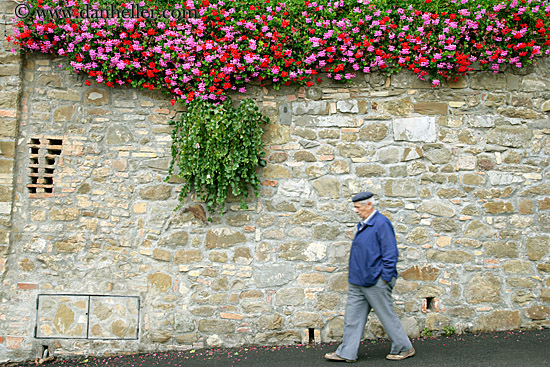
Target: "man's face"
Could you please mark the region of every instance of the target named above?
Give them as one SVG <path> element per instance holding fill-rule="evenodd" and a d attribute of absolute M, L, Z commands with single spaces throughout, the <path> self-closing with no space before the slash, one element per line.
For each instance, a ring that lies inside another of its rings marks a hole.
<path fill-rule="evenodd" d="M 360 216 L 362 220 L 366 219 L 373 211 L 374 210 L 373 205 L 371 202 L 366 202 L 363 204 L 359 202 L 354 202 L 356 203 L 353 203 L 355 213 L 356 213 Z"/>

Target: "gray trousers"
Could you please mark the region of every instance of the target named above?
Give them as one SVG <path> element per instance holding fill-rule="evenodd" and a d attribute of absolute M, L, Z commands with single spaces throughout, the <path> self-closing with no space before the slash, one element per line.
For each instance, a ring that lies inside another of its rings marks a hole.
<path fill-rule="evenodd" d="M 343 358 L 353 360 L 357 359 L 357 354 L 369 313 L 372 307 L 375 312 L 392 342 L 391 354 L 397 354 L 411 349 L 412 345 L 404 330 L 402 325 L 393 308 L 392 291 L 396 279 L 393 278 L 391 284 L 383 281 L 381 276 L 375 285 L 369 287 L 365 287 L 349 284 L 348 296 L 346 309 L 343 341 L 336 351 L 337 355 Z"/>

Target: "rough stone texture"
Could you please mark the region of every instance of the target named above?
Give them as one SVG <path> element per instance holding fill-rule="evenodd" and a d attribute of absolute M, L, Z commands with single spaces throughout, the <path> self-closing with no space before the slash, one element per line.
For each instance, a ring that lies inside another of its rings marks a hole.
<path fill-rule="evenodd" d="M 461 329 L 485 331 L 527 327 L 549 320 L 550 288 L 550 186 L 547 182 L 550 148 L 546 89 L 547 63 L 527 75 L 513 75 L 522 92 L 506 90 L 508 74 L 475 73 L 450 88 L 428 88 L 406 72 L 389 78 L 374 73 L 354 86 L 328 83 L 314 89 L 286 88 L 280 91 L 254 86 L 249 93 L 271 120 L 263 127 L 267 166 L 258 170 L 262 182 L 258 197 L 250 194 L 246 211 L 232 197 L 222 217 L 212 212 L 212 222 L 193 193 L 176 212 L 180 183 L 176 177 L 165 183 L 171 156 L 170 121 L 182 111 L 168 97 L 156 93 L 91 85 L 57 67 L 64 59 L 27 55 L 21 76 L 0 76 L 0 104 L 4 104 L 0 134 L 0 269 L 4 302 L 0 306 L 0 358 L 33 358 L 36 295 L 84 294 L 140 297 L 140 320 L 130 306 L 95 302 L 90 335 L 114 339 L 101 341 L 58 339 L 56 345 L 67 353 L 103 354 L 241 345 L 254 342 L 269 344 L 304 342 L 304 328 L 318 328 L 322 341 L 341 340 L 347 287 L 347 258 L 358 219 L 348 198 L 360 190 L 370 190 L 376 194 L 377 206 L 394 224 L 400 254 L 399 277 L 394 290 L 397 310 L 409 335 L 417 337 L 426 326 L 437 331 L 448 325 Z M 87 325 L 79 321 L 87 306 L 79 299 L 43 304 L 51 315 L 44 318 L 39 333 L 63 336 L 84 335 Z M 31 144 L 49 139 L 62 141 L 62 149 L 54 163 L 53 192 L 30 192 Z M 368 337 L 385 335 L 374 315 L 367 332 Z M 431 298 L 440 311 L 421 312 L 426 298 Z M 139 339 L 125 344 L 118 340 L 132 336 L 138 321 Z M 19 68 L 19 56 L 3 59 L 9 68 Z M 11 350 L 1 341 L 9 335 Z"/>
<path fill-rule="evenodd" d="M 519 311 L 494 311 L 488 315 L 484 315 L 480 316 L 475 325 L 474 331 L 498 331 L 511 330 L 518 329 L 521 324 L 521 319 Z"/>
<path fill-rule="evenodd" d="M 483 302 L 496 303 L 501 300 L 501 296 L 500 292 L 501 284 L 499 279 L 492 275 L 478 274 L 471 279 L 465 289 L 465 295 L 468 302 L 472 304 L 485 303 Z"/>

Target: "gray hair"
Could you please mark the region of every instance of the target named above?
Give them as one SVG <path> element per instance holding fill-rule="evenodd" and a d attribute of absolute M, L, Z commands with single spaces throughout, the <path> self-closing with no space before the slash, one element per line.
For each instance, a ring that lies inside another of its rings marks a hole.
<path fill-rule="evenodd" d="M 360 204 L 364 206 L 365 205 L 369 202 L 374 206 L 375 206 L 375 201 L 374 197 L 371 197 L 371 198 L 359 201 Z"/>

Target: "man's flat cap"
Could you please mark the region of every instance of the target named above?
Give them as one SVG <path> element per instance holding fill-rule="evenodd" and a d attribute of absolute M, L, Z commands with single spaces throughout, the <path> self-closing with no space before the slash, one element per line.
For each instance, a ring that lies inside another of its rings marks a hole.
<path fill-rule="evenodd" d="M 361 192 L 352 197 L 352 202 L 355 202 L 365 200 L 370 198 L 374 195 L 373 194 L 372 192 L 364 191 L 365 192 Z"/>

